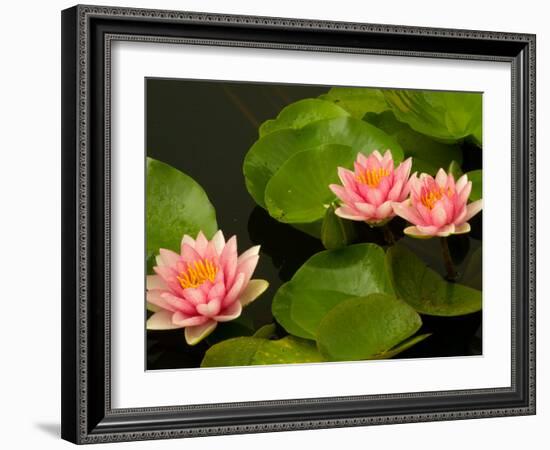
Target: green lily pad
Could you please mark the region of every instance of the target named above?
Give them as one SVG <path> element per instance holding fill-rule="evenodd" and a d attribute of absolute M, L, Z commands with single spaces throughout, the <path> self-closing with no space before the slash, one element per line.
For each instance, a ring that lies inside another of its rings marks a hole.
<path fill-rule="evenodd" d="M 238 337 L 221 342 L 209 348 L 206 352 L 200 367 L 216 367 L 279 364 L 308 363 L 324 361 L 313 342 L 290 336 L 277 340 L 271 340 L 255 337 Z"/>
<path fill-rule="evenodd" d="M 447 168 L 453 161 L 460 165 L 462 162 L 462 151 L 459 146 L 452 144 L 446 144 L 436 141 L 430 137 L 420 133 L 411 128 L 407 123 L 400 122 L 391 111 L 386 111 L 379 114 L 375 114 L 369 113 L 362 119 L 379 128 L 398 141 L 405 153 L 405 157 L 413 157 L 413 163 L 412 171 L 422 172 L 435 175 L 439 168 Z"/>
<path fill-rule="evenodd" d="M 352 243 L 356 238 L 357 233 L 356 232 L 355 225 L 353 221 L 343 219 L 335 214 L 335 209 L 334 205 L 330 205 L 326 210 L 322 224 L 321 233 L 321 239 L 324 246 L 328 250 L 341 248 Z"/>
<path fill-rule="evenodd" d="M 168 249 L 179 252 L 181 240 L 185 233 L 194 237 L 202 230 L 209 239 L 216 232 L 217 226 L 215 210 L 201 186 L 189 176 L 166 164 L 151 158 L 147 158 L 146 219 L 147 253 L 148 260 L 152 260 L 160 248 Z"/>
<path fill-rule="evenodd" d="M 272 312 L 277 321 L 291 334 L 315 340 L 317 326 L 329 310 L 341 301 L 351 297 L 359 297 L 374 293 L 395 294 L 386 267 L 384 250 L 376 245 L 367 243 L 348 246 L 340 249 L 323 251 L 314 255 L 300 267 L 291 280 L 280 288 L 275 295 L 272 306 Z"/>
<path fill-rule="evenodd" d="M 253 337 L 268 339 L 275 335 L 276 331 L 276 326 L 274 323 L 270 323 L 262 326 L 253 334 Z"/>
<path fill-rule="evenodd" d="M 479 311 L 482 307 L 482 295 L 481 291 L 456 283 L 447 282 L 436 272 L 428 267 L 411 251 L 400 245 L 396 245 L 388 250 L 387 257 L 389 270 L 397 296 L 409 304 L 420 313 L 437 316 L 459 316 Z"/>
<path fill-rule="evenodd" d="M 281 222 L 288 223 L 311 223 L 323 218 L 328 204 L 335 200 L 335 196 L 329 188 L 329 184 L 339 182 L 338 173 L 338 167 L 352 168 L 357 154 L 351 147 L 333 144 L 297 153 L 291 156 L 274 175 L 267 184 L 265 192 L 265 202 L 271 216 Z"/>
<path fill-rule="evenodd" d="M 402 90 L 384 90 L 383 93 L 394 114 L 399 121 L 409 124 L 411 128 L 423 134 L 448 142 L 455 142 L 472 135 L 476 142 L 481 142 L 482 106 L 482 97 L 480 93 Z"/>
<path fill-rule="evenodd" d="M 415 310 L 406 303 L 392 296 L 381 294 L 372 294 L 368 296 L 349 299 L 342 302 L 333 308 L 322 320 L 317 331 L 317 341 L 320 352 L 327 360 L 346 361 L 371 359 L 390 350 L 418 331 L 422 324 L 421 318 Z"/>
<path fill-rule="evenodd" d="M 360 119 L 368 112 L 373 112 L 378 113 L 390 109 L 381 90 L 374 88 L 350 87 L 332 87 L 328 93 L 320 96 L 323 100 L 328 100 L 333 102 L 348 112 L 354 117 Z"/>
<path fill-rule="evenodd" d="M 478 200 L 482 198 L 482 170 L 476 170 L 467 172 L 469 182 L 472 181 L 472 188 L 469 199 L 470 201 L 474 201 Z"/>
<path fill-rule="evenodd" d="M 285 129 L 273 132 L 261 138 L 251 147 L 246 156 L 243 165 L 243 170 L 247 189 L 258 205 L 266 208 L 264 197 L 267 184 L 271 178 L 292 155 L 302 151 L 320 147 L 327 144 L 336 144 L 350 146 L 356 153 L 360 151 L 369 155 L 374 149 L 391 149 L 396 163 L 403 160 L 403 151 L 400 145 L 393 139 L 377 128 L 363 121 L 349 117 L 341 117 L 316 121 L 300 129 Z"/>
<path fill-rule="evenodd" d="M 318 120 L 349 116 L 348 112 L 331 102 L 318 99 L 304 99 L 291 104 L 287 106 L 281 111 L 276 119 L 266 121 L 260 127 L 259 132 L 260 138 L 278 130 L 290 128 L 293 129 L 298 129 Z"/>

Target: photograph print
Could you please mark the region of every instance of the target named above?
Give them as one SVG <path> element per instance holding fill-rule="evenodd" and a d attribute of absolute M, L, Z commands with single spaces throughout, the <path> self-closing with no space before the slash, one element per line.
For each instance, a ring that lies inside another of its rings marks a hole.
<path fill-rule="evenodd" d="M 144 325 L 147 370 L 286 364 L 317 364 L 401 358 L 469 357 L 483 355 L 482 326 L 482 93 L 400 89 L 153 78 L 145 79 L 146 232 Z"/>

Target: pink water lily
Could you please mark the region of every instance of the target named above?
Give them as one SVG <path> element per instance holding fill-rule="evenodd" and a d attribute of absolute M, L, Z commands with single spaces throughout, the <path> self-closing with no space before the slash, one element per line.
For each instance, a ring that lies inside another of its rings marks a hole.
<path fill-rule="evenodd" d="M 395 213 L 414 225 L 403 230 L 407 235 L 420 238 L 429 238 L 435 236 L 445 237 L 454 234 L 466 233 L 470 231 L 468 220 L 481 211 L 483 203 L 481 199 L 468 204 L 467 202 L 472 188 L 472 183 L 465 174 L 458 179 L 456 183 L 452 174 L 448 174 L 441 168 L 437 173 L 435 179 L 427 174 L 422 174 L 418 177 L 415 172 L 409 181 L 411 194 L 409 199 L 403 202 L 394 204 Z"/>
<path fill-rule="evenodd" d="M 187 235 L 183 235 L 180 254 L 161 248 L 156 258 L 155 275 L 147 276 L 147 300 L 149 309 L 156 312 L 147 320 L 147 329 L 158 330 L 185 328 L 185 339 L 189 345 L 195 345 L 210 334 L 216 327 L 219 322 L 227 322 L 240 316 L 243 307 L 252 302 L 268 288 L 268 281 L 251 278 L 259 259 L 259 246 L 253 246 L 238 257 L 236 236 L 232 237 L 226 242 L 220 229 L 209 242 L 201 231 L 195 239 Z"/>
<path fill-rule="evenodd" d="M 339 167 L 337 172 L 343 185 L 333 184 L 328 186 L 341 201 L 341 206 L 336 209 L 335 213 L 342 218 L 358 221 L 364 221 L 373 226 L 382 226 L 395 216 L 392 206 L 394 202 L 401 202 L 407 198 L 409 191 L 408 180 L 412 163 L 411 157 L 404 161 L 395 170 L 391 151 L 387 150 L 383 157 L 376 149 L 368 157 L 359 152 L 354 165 L 354 171 Z"/>

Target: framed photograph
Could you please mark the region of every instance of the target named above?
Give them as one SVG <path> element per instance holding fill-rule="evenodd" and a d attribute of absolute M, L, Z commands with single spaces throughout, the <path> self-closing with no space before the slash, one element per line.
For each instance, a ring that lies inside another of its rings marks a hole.
<path fill-rule="evenodd" d="M 535 35 L 89 6 L 76 6 L 62 12 L 62 260 L 62 437 L 76 444 L 535 414 Z"/>

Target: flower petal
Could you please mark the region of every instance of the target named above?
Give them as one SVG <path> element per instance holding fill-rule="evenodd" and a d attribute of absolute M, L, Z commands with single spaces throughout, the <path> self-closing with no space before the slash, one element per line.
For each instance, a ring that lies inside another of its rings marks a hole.
<path fill-rule="evenodd" d="M 269 284 L 266 280 L 258 279 L 252 279 L 248 284 L 244 290 L 240 293 L 238 300 L 243 307 L 251 303 L 263 293 L 268 288 Z"/>
<path fill-rule="evenodd" d="M 172 318 L 172 323 L 179 328 L 183 327 L 187 327 L 201 325 L 209 320 L 209 318 L 202 315 L 197 315 L 191 316 L 184 314 L 180 312 L 175 312 Z"/>
<path fill-rule="evenodd" d="M 218 322 L 226 322 L 235 319 L 241 315 L 242 310 L 242 306 L 239 301 L 235 301 L 222 311 L 222 313 L 212 318 Z"/>
<path fill-rule="evenodd" d="M 419 230 L 417 226 L 411 226 L 404 229 L 404 233 L 409 236 L 414 238 L 427 239 L 432 237 L 432 235 L 430 234 L 426 234 Z"/>
<path fill-rule="evenodd" d="M 368 203 L 360 202 L 358 202 L 354 204 L 354 206 L 363 216 L 362 215 L 362 220 L 375 216 L 377 208 L 375 206 Z"/>
<path fill-rule="evenodd" d="M 432 210 L 431 215 L 433 223 L 437 228 L 441 227 L 447 223 L 447 214 L 443 205 L 441 201 L 438 201 Z"/>
<path fill-rule="evenodd" d="M 222 230 L 218 230 L 214 235 L 211 241 L 213 243 L 216 250 L 218 254 L 218 256 L 220 256 L 222 252 L 225 245 L 225 239 Z"/>
<path fill-rule="evenodd" d="M 357 212 L 346 206 L 341 206 L 335 210 L 335 214 L 342 218 L 350 220 L 360 221 L 364 221 L 364 217 Z"/>
<path fill-rule="evenodd" d="M 154 312 L 158 312 L 162 310 L 160 307 L 149 302 L 146 302 L 146 307 L 148 311 Z"/>
<path fill-rule="evenodd" d="M 253 256 L 258 255 L 261 247 L 260 245 L 257 245 L 250 248 L 244 252 L 238 257 L 237 262 L 237 263 L 241 263 L 244 260 L 251 256 Z"/>
<path fill-rule="evenodd" d="M 199 305 L 197 305 L 197 312 L 203 316 L 210 317 L 215 316 L 220 313 L 221 307 L 221 298 L 214 298 L 207 303 Z"/>
<path fill-rule="evenodd" d="M 472 217 L 481 211 L 483 207 L 483 201 L 484 200 L 480 199 L 471 203 L 466 206 L 467 211 L 466 215 L 464 219 L 466 222 Z"/>
<path fill-rule="evenodd" d="M 453 224 L 449 224 L 445 226 L 440 228 L 437 233 L 437 236 L 442 237 L 446 237 L 450 235 L 455 233 L 455 225 Z"/>
<path fill-rule="evenodd" d="M 455 234 L 462 234 L 470 232 L 471 228 L 468 222 L 467 222 L 455 227 L 454 235 Z"/>
<path fill-rule="evenodd" d="M 147 321 L 146 326 L 147 330 L 166 330 L 173 329 L 182 328 L 182 326 L 176 325 L 172 322 L 172 317 L 174 313 L 169 311 L 163 310 L 153 314 Z"/>
<path fill-rule="evenodd" d="M 393 211 L 392 202 L 390 201 L 386 201 L 379 206 L 376 211 L 376 218 L 380 220 L 387 219 L 393 216 Z"/>
<path fill-rule="evenodd" d="M 394 212 L 399 216 L 411 223 L 416 225 L 424 223 L 423 219 L 420 216 L 417 212 L 411 205 L 410 199 L 400 203 L 393 202 L 392 205 Z"/>
<path fill-rule="evenodd" d="M 164 266 L 175 267 L 177 263 L 180 259 L 180 255 L 170 250 L 161 248 L 159 250 L 159 254 L 156 258 L 156 262 L 158 266 Z"/>
<path fill-rule="evenodd" d="M 160 308 L 161 309 L 170 311 L 174 312 L 178 309 L 174 307 L 162 297 L 163 293 L 167 291 L 155 289 L 153 290 L 148 290 L 146 293 L 146 298 L 147 302 Z"/>
<path fill-rule="evenodd" d="M 194 247 L 196 251 L 201 257 L 205 257 L 205 252 L 209 242 L 208 240 L 202 231 L 199 231 L 199 232 L 195 241 L 195 245 Z"/>
<path fill-rule="evenodd" d="M 147 275 L 146 280 L 146 287 L 148 290 L 155 289 L 167 289 L 168 287 L 167 285 L 162 279 L 159 275 Z"/>
<path fill-rule="evenodd" d="M 206 303 L 207 298 L 206 295 L 201 289 L 197 288 L 187 288 L 183 290 L 183 294 L 186 300 L 188 300 L 191 304 L 195 305 L 195 306 L 199 304 Z"/>
<path fill-rule="evenodd" d="M 194 247 L 195 245 L 195 241 L 192 237 L 188 235 L 184 235 L 181 242 L 180 247 L 180 254 L 183 254 L 183 245 L 185 244 L 191 247 Z"/>
<path fill-rule="evenodd" d="M 235 279 L 235 281 L 231 288 L 227 293 L 223 300 L 222 304 L 222 308 L 225 308 L 236 300 L 241 292 L 244 284 L 244 279 L 245 275 L 239 272 Z"/>
<path fill-rule="evenodd" d="M 185 338 L 188 345 L 195 345 L 208 336 L 217 326 L 217 322 L 213 320 L 210 320 L 201 325 L 193 326 L 185 328 Z"/>
<path fill-rule="evenodd" d="M 467 174 L 464 174 L 456 181 L 455 188 L 458 193 L 460 193 L 460 192 L 468 182 L 468 178 Z"/>
<path fill-rule="evenodd" d="M 437 173 L 435 179 L 436 182 L 439 187 L 444 188 L 447 186 L 447 180 L 448 176 L 444 169 L 440 168 Z"/>

